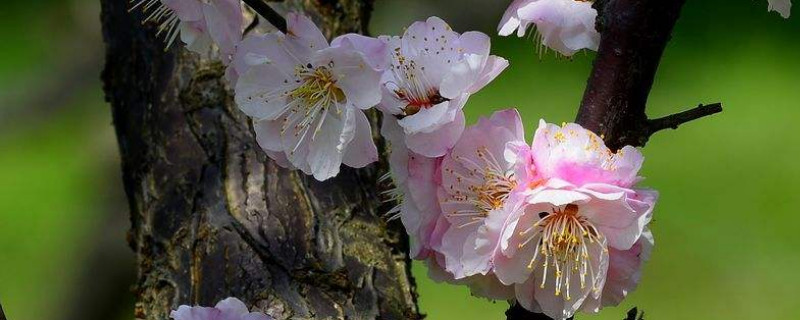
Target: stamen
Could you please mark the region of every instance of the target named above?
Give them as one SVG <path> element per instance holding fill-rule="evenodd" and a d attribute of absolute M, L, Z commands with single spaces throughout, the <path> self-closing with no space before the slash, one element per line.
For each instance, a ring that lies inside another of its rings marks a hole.
<path fill-rule="evenodd" d="M 164 35 L 167 44 L 166 45 L 165 50 L 169 49 L 177 37 L 179 32 L 178 28 L 180 21 L 175 12 L 166 6 L 159 0 L 131 0 L 132 5 L 128 12 L 130 12 L 140 7 L 143 13 L 148 15 L 141 23 L 155 22 L 158 26 L 156 36 Z"/>
<path fill-rule="evenodd" d="M 446 201 L 449 205 L 470 205 L 470 209 L 460 209 L 447 214 L 451 217 L 461 217 L 479 219 L 476 221 L 481 221 L 492 211 L 502 207 L 513 189 L 518 186 L 512 170 L 500 164 L 496 157 L 484 145 L 475 150 L 477 161 L 470 157 L 456 156 L 452 158 L 464 168 L 467 172 L 457 172 L 451 168 L 445 168 L 446 174 L 452 175 L 457 183 L 449 186 L 450 195 Z M 459 227 L 474 224 L 474 219 Z"/>
<path fill-rule="evenodd" d="M 429 108 L 450 100 L 441 96 L 438 89 L 428 80 L 424 66 L 420 66 L 413 60 L 408 59 L 397 50 L 393 53 L 394 62 L 390 69 L 393 74 L 396 81 L 389 83 L 397 87 L 389 90 L 395 93 L 398 99 L 406 102 L 406 106 L 403 110 L 403 116 L 409 116 L 417 113 L 424 108 Z"/>
<path fill-rule="evenodd" d="M 584 217 L 580 215 L 578 205 L 570 204 L 561 209 L 556 209 L 552 214 L 540 215 L 540 219 L 529 228 L 519 233 L 520 237 L 530 233 L 532 235 L 518 246 L 521 248 L 536 240 L 537 245 L 532 258 L 528 265 L 528 269 L 533 269 L 540 264 L 544 267 L 540 288 L 546 288 L 548 275 L 548 268 L 555 267 L 554 294 L 559 297 L 563 291 L 565 300 L 571 300 L 570 290 L 572 275 L 578 275 L 581 288 L 585 288 L 587 280 L 591 282 L 593 291 L 600 290 L 596 286 L 596 276 L 592 261 L 597 258 L 589 254 L 590 246 L 594 246 L 607 253 L 607 249 L 603 243 L 604 236 Z"/>

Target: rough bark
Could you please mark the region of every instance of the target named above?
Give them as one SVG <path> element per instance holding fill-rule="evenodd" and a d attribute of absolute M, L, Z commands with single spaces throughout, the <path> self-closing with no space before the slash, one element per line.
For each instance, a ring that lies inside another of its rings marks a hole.
<path fill-rule="evenodd" d="M 136 318 L 166 320 L 170 310 L 181 304 L 210 305 L 232 295 L 280 319 L 405 319 L 418 317 L 405 239 L 398 224 L 387 225 L 381 216 L 377 179 L 384 167 L 383 163 L 360 170 L 345 169 L 339 177 L 323 183 L 279 167 L 264 157 L 254 140 L 249 120 L 236 109 L 222 76 L 225 70 L 220 64 L 201 60 L 181 48 L 165 51 L 152 25 L 141 26 L 141 13 L 128 13 L 125 0 L 102 0 L 102 20 L 108 56 L 103 77 L 107 99 L 111 104 L 121 154 L 124 187 L 129 201 L 132 227 L 127 238 L 137 255 L 138 267 Z M 301 6 L 318 20 L 329 36 L 346 32 L 364 32 L 371 8 L 370 0 L 308 0 L 288 2 L 289 6 Z"/>

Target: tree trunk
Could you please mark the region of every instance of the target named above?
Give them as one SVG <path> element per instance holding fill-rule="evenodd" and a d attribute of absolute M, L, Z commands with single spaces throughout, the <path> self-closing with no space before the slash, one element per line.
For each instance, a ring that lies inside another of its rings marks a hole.
<path fill-rule="evenodd" d="M 171 310 L 182 304 L 209 306 L 232 295 L 280 319 L 399 319 L 418 318 L 414 283 L 411 277 L 405 235 L 399 223 L 387 224 L 380 214 L 378 178 L 385 169 L 385 162 L 360 170 L 346 169 L 335 179 L 321 183 L 290 170 L 282 169 L 264 157 L 255 141 L 249 121 L 234 105 L 230 90 L 223 79 L 224 67 L 216 62 L 202 61 L 178 46 L 165 52 L 163 42 L 156 38 L 154 25 L 141 25 L 142 14 L 129 12 L 126 0 L 102 0 L 103 35 L 108 49 L 104 78 L 106 99 L 110 102 L 120 148 L 124 185 L 129 201 L 132 227 L 127 238 L 137 256 L 138 270 L 136 318 L 166 320 Z M 284 5 L 301 7 L 317 19 L 329 36 L 349 32 L 364 32 L 371 9 L 371 0 L 295 0 Z"/>

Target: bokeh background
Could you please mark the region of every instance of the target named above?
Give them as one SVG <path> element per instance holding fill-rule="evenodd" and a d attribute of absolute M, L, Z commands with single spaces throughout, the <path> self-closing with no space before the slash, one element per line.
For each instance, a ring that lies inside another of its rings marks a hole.
<path fill-rule="evenodd" d="M 724 113 L 655 135 L 645 149 L 644 184 L 662 192 L 652 227 L 656 240 L 655 252 L 645 268 L 643 283 L 620 307 L 606 309 L 598 316 L 580 315 L 580 319 L 619 319 L 634 305 L 645 311 L 648 319 L 799 319 L 800 257 L 800 80 L 800 11 L 788 21 L 766 11 L 766 0 L 689 0 L 664 57 L 647 109 L 652 118 L 687 109 L 699 103 L 724 102 Z M 121 186 L 117 149 L 108 105 L 104 102 L 99 75 L 104 58 L 99 26 L 99 6 L 97 0 L 5 0 L 0 11 L 0 217 L 0 300 L 10 320 L 132 320 L 133 300 L 130 287 L 135 277 L 133 255 L 126 245 L 127 205 Z M 471 122 L 495 109 L 519 107 L 531 135 L 539 117 L 555 123 L 573 120 L 591 65 L 593 53 L 581 53 L 569 61 L 549 53 L 539 56 L 531 39 L 494 38 L 493 52 L 509 59 L 512 67 L 470 101 L 465 109 Z M 433 14 L 451 21 L 456 31 L 479 30 L 492 34 L 508 1 L 466 0 L 377 0 L 372 33 L 400 34 L 405 25 Z M 502 319 L 508 304 L 471 297 L 464 288 L 430 282 L 422 265 L 413 266 L 420 292 L 420 306 L 430 319 Z"/>

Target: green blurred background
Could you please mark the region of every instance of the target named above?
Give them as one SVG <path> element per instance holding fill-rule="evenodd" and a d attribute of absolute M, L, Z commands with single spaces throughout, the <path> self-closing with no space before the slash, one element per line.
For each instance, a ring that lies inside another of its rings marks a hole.
<path fill-rule="evenodd" d="M 598 316 L 579 316 L 583 319 L 620 319 L 633 305 L 645 310 L 648 319 L 799 319 L 800 257 L 798 232 L 800 200 L 800 132 L 797 125 L 800 108 L 800 14 L 788 20 L 766 11 L 766 0 L 688 0 L 657 77 L 647 110 L 652 118 L 679 111 L 701 103 L 724 102 L 724 113 L 655 135 L 645 149 L 644 184 L 662 192 L 652 226 L 657 245 L 640 286 L 620 307 L 606 309 Z M 117 149 L 108 106 L 104 103 L 99 76 L 104 57 L 99 28 L 99 6 L 96 0 L 10 0 L 0 10 L 0 178 L 0 300 L 10 320 L 132 320 L 133 298 L 129 290 L 134 277 L 132 252 L 126 247 L 127 205 L 121 187 Z M 531 134 L 539 117 L 555 123 L 573 120 L 590 69 L 593 53 L 579 54 L 571 61 L 546 54 L 540 60 L 530 39 L 495 38 L 494 52 L 509 59 L 512 67 L 470 101 L 466 109 L 470 120 L 500 108 L 519 107 Z M 377 0 L 372 33 L 400 33 L 408 23 L 435 14 L 447 19 L 460 31 L 479 29 L 491 34 L 508 1 L 482 0 Z M 501 319 L 508 304 L 473 298 L 464 288 L 430 282 L 422 265 L 415 265 L 422 310 L 432 319 Z"/>

